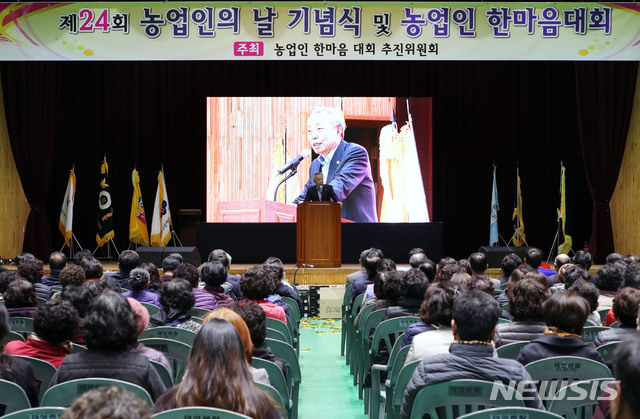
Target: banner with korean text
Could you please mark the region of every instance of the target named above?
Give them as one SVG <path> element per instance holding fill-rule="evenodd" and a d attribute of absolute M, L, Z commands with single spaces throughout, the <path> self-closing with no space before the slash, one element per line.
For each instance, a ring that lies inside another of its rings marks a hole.
<path fill-rule="evenodd" d="M 185 2 L 173 2 L 0 3 L 0 60 L 300 60 L 640 60 L 640 3 L 546 3 L 414 2 Z"/>

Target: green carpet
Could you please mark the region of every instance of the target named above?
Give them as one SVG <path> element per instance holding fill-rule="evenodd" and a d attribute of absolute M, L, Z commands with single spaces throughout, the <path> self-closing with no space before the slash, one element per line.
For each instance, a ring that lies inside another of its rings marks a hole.
<path fill-rule="evenodd" d="M 353 386 L 353 378 L 349 373 L 349 367 L 345 363 L 344 357 L 340 356 L 341 324 L 340 320 L 311 320 L 303 319 L 300 330 L 300 362 L 302 379 L 299 396 L 299 419 L 331 418 L 348 419 L 354 418 L 359 419 L 367 418 L 363 409 L 363 401 L 358 399 L 357 388 Z"/>

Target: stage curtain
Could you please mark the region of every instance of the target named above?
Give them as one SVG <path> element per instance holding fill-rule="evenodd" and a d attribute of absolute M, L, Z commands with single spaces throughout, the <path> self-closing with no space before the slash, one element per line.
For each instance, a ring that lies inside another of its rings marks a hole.
<path fill-rule="evenodd" d="M 25 195 L 30 206 L 30 211 L 26 226 L 23 248 L 23 252 L 29 252 L 46 261 L 52 251 L 50 223 L 47 212 L 47 200 L 51 181 L 56 131 L 55 129 L 59 114 L 59 99 L 60 93 L 59 66 L 55 63 L 11 62 L 2 64 L 1 69 L 2 85 L 4 96 L 7 123 L 13 155 Z"/>
<path fill-rule="evenodd" d="M 593 202 L 591 227 L 590 250 L 596 263 L 603 263 L 607 255 L 614 251 L 614 244 L 610 210 L 610 200 L 615 188 L 626 144 L 635 88 L 638 66 L 638 62 L 581 62 L 575 64 L 578 120 L 581 149 L 589 191 Z"/>

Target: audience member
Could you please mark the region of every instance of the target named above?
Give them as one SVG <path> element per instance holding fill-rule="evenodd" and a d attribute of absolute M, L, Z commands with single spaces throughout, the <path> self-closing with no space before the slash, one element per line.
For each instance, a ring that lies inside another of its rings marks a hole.
<path fill-rule="evenodd" d="M 269 396 L 258 388 L 253 381 L 249 366 L 244 355 L 244 350 L 241 338 L 235 327 L 225 320 L 211 319 L 202 328 L 195 339 L 187 363 L 187 370 L 181 382 L 166 392 L 153 406 L 153 413 L 175 408 L 191 406 L 202 406 L 219 408 L 234 411 L 256 419 L 274 419 L 278 417 Z"/>
<path fill-rule="evenodd" d="M 27 252 L 22 252 L 15 257 L 15 261 L 18 266 L 22 264 L 27 261 L 32 261 L 37 260 L 35 256 L 31 253 Z"/>
<path fill-rule="evenodd" d="M 265 299 L 274 292 L 277 286 L 277 279 L 268 271 L 261 267 L 254 267 L 246 270 L 243 274 L 240 281 L 240 287 L 243 294 L 249 301 L 253 301 L 259 304 L 263 309 L 268 317 L 287 322 L 286 314 L 284 309 L 278 305 Z"/>
<path fill-rule="evenodd" d="M 81 265 L 84 269 L 85 275 L 87 281 L 94 280 L 102 278 L 104 271 L 102 264 L 98 260 L 94 258 L 88 258 L 84 259 Z"/>
<path fill-rule="evenodd" d="M 589 281 L 596 284 L 596 277 L 588 274 L 589 270 L 593 263 L 592 255 L 588 252 L 582 250 L 578 250 L 575 254 L 572 259 L 573 264 L 579 266 L 586 271 L 589 276 Z"/>
<path fill-rule="evenodd" d="M 425 293 L 429 284 L 425 274 L 417 268 L 411 268 L 402 275 L 402 295 L 391 305 L 387 309 L 383 317 L 383 321 L 392 318 L 406 316 L 418 316 L 420 311 L 420 307 L 424 298 Z"/>
<path fill-rule="evenodd" d="M 15 280 L 21 278 L 19 274 L 15 271 L 10 270 L 6 270 L 1 272 L 0 273 L 0 294 L 4 294 L 9 284 L 10 283 Z"/>
<path fill-rule="evenodd" d="M 364 261 L 363 265 L 367 273 L 367 278 L 360 278 L 354 281 L 351 285 L 351 293 L 349 307 L 352 307 L 357 296 L 364 293 L 369 284 L 373 284 L 377 273 L 381 266 L 384 256 L 381 250 L 376 248 L 371 248 L 368 253 Z"/>
<path fill-rule="evenodd" d="M 611 419 L 636 419 L 640 418 L 640 336 L 636 335 L 632 335 L 620 343 L 614 354 L 613 369 L 615 378 L 619 381 L 616 385 L 617 391 L 617 396 L 611 402 Z"/>
<path fill-rule="evenodd" d="M 617 293 L 623 281 L 623 277 L 622 275 L 623 271 L 619 265 L 615 264 L 607 264 L 599 268 L 596 275 L 596 285 L 600 291 L 599 306 L 603 309 L 608 309 L 612 308 L 613 299 Z"/>
<path fill-rule="evenodd" d="M 73 259 L 75 265 L 82 266 L 83 262 L 88 259 L 92 259 L 93 257 L 92 253 L 88 249 L 84 249 L 84 250 L 79 251 L 74 254 Z"/>
<path fill-rule="evenodd" d="M 534 247 L 529 247 L 526 252 L 523 261 L 524 264 L 530 266 L 534 272 L 538 272 L 538 269 L 542 263 L 544 256 L 543 252 L 539 249 Z"/>
<path fill-rule="evenodd" d="M 411 268 L 413 268 L 418 269 L 421 264 L 426 262 L 429 260 L 425 254 L 423 253 L 414 253 L 409 259 L 409 264 Z"/>
<path fill-rule="evenodd" d="M 37 297 L 47 300 L 51 299 L 51 289 L 42 283 L 43 273 L 43 262 L 37 259 L 27 259 L 17 267 L 17 271 L 20 276 L 34 285 Z"/>
<path fill-rule="evenodd" d="M 85 282 L 85 275 L 84 270 L 81 266 L 75 265 L 68 265 L 60 271 L 60 285 L 64 288 L 69 285 L 80 286 Z"/>
<path fill-rule="evenodd" d="M 503 275 L 499 279 L 501 285 L 507 284 L 510 276 L 512 272 L 522 265 L 522 259 L 515 253 L 510 253 L 503 258 L 501 262 L 501 267 Z"/>
<path fill-rule="evenodd" d="M 534 361 L 556 356 L 571 356 L 587 358 L 603 363 L 601 355 L 587 343 L 582 340 L 583 327 L 590 312 L 589 303 L 583 298 L 570 291 L 554 294 L 544 302 L 542 308 L 548 327 L 543 336 L 537 338 L 523 348 L 516 359 L 524 365 Z"/>
<path fill-rule="evenodd" d="M 418 267 L 426 276 L 429 282 L 429 283 L 433 283 L 435 279 L 436 271 L 436 265 L 433 261 L 429 260 L 427 260 L 427 261 L 423 263 Z"/>
<path fill-rule="evenodd" d="M 186 280 L 190 283 L 195 299 L 194 307 L 211 311 L 220 307 L 214 295 L 208 292 L 202 290 L 198 288 L 199 274 L 197 269 L 193 264 L 183 263 L 176 268 L 174 272 L 174 278 L 181 278 Z"/>
<path fill-rule="evenodd" d="M 78 333 L 79 319 L 78 313 L 74 306 L 69 302 L 60 298 L 56 298 L 48 302 L 38 309 L 34 322 L 34 333 L 29 336 L 25 342 L 17 340 L 7 343 L 5 350 L 7 354 L 29 356 L 46 361 L 58 368 L 67 354 L 72 352 L 72 339 Z"/>
<path fill-rule="evenodd" d="M 82 286 L 88 290 L 91 294 L 94 299 L 108 289 L 107 283 L 105 281 L 101 281 L 99 277 L 97 279 L 85 281 Z"/>
<path fill-rule="evenodd" d="M 547 285 L 549 288 L 560 282 L 559 279 L 559 272 L 561 267 L 566 264 L 571 262 L 571 258 L 567 255 L 562 253 L 558 254 L 554 260 L 554 266 L 556 273 L 547 277 Z"/>
<path fill-rule="evenodd" d="M 156 265 L 150 262 L 145 262 L 140 265 L 140 268 L 144 269 L 148 271 L 150 276 L 149 291 L 159 294 L 161 290 L 163 283 L 161 279 Z"/>
<path fill-rule="evenodd" d="M 50 274 L 42 278 L 42 283 L 47 286 L 60 286 L 60 274 L 63 268 L 65 268 L 67 261 L 66 254 L 59 252 L 53 252 L 50 256 L 48 261 L 50 269 Z"/>
<path fill-rule="evenodd" d="M 135 315 L 137 327 L 135 336 L 136 340 L 129 348 L 131 352 L 149 358 L 149 360 L 157 362 L 163 365 L 170 373 L 172 369 L 165 355 L 161 352 L 155 349 L 146 346 L 137 340 L 142 333 L 147 329 L 149 322 L 149 318 L 150 318 L 148 310 L 138 301 L 130 297 L 126 297 Z"/>
<path fill-rule="evenodd" d="M 201 325 L 191 319 L 190 309 L 195 305 L 195 298 L 192 291 L 191 285 L 184 279 L 176 278 L 164 283 L 160 296 L 160 302 L 162 309 L 156 313 L 150 316 L 149 327 L 156 327 L 160 326 L 181 328 L 197 332 L 201 329 Z"/>
<path fill-rule="evenodd" d="M 640 304 L 640 290 L 629 287 L 621 289 L 613 301 L 613 311 L 616 321 L 618 321 L 618 328 L 611 328 L 597 333 L 594 342 L 595 347 L 608 343 L 622 340 L 630 334 L 636 334 L 638 311 Z"/>
<path fill-rule="evenodd" d="M 285 297 L 292 298 L 297 304 L 300 312 L 303 313 L 303 308 L 298 293 L 284 278 L 284 266 L 281 260 L 276 257 L 269 257 L 263 264 L 264 268 L 272 272 L 278 280 L 278 285 L 275 294 Z"/>
<path fill-rule="evenodd" d="M 140 419 L 151 419 L 150 409 L 146 403 L 132 393 L 120 387 L 114 386 L 102 386 L 88 391 L 83 394 L 74 401 L 71 406 L 60 415 L 60 419 L 129 419 L 133 418 Z"/>
<path fill-rule="evenodd" d="M 351 285 L 355 279 L 361 280 L 366 280 L 368 277 L 367 272 L 364 266 L 364 261 L 366 257 L 371 249 L 370 248 L 362 251 L 360 255 L 358 262 L 361 268 L 357 271 L 348 275 L 345 284 L 345 288 Z"/>
<path fill-rule="evenodd" d="M 37 302 L 36 293 L 33 284 L 23 279 L 19 278 L 9 283 L 7 289 L 3 295 L 5 304 L 10 317 L 25 317 L 34 318 L 37 312 L 36 304 Z M 32 262 L 24 262 L 28 264 Z"/>
<path fill-rule="evenodd" d="M 229 285 L 232 291 L 227 293 L 231 295 L 234 300 L 241 301 L 244 299 L 242 292 L 239 285 L 240 280 L 240 276 L 233 275 L 228 272 L 230 268 L 232 263 L 232 257 L 225 251 L 221 249 L 214 249 L 209 255 L 208 262 L 218 262 L 222 263 L 225 269 L 226 273 L 226 277 L 224 282 L 222 286 L 225 287 Z"/>
<path fill-rule="evenodd" d="M 525 278 L 512 284 L 508 294 L 509 301 L 508 306 L 509 313 L 513 316 L 514 320 L 511 322 L 498 324 L 494 338 L 494 344 L 496 348 L 508 344 L 521 341 L 531 341 L 543 335 L 547 327 L 544 318 L 542 307 L 545 301 L 550 297 L 550 293 L 546 286 L 531 278 Z"/>
<path fill-rule="evenodd" d="M 122 295 L 128 298 L 130 297 L 140 302 L 151 304 L 161 307 L 158 295 L 148 290 L 150 282 L 150 276 L 148 270 L 141 268 L 135 268 L 129 272 L 129 290 Z"/>
<path fill-rule="evenodd" d="M 457 272 L 462 272 L 461 268 L 455 260 L 451 258 L 443 258 L 439 263 L 439 267 L 434 278 L 434 282 L 443 282 L 450 281 L 454 274 L 459 273 Z M 454 261 L 454 263 L 442 263 L 445 259 L 450 259 Z"/>
<path fill-rule="evenodd" d="M 204 291 L 212 294 L 216 299 L 220 307 L 230 307 L 234 302 L 233 298 L 224 292 L 222 285 L 226 280 L 227 276 L 227 272 L 224 266 L 221 262 L 213 261 L 215 262 L 205 262 L 200 268 L 200 275 L 202 280 L 205 284 Z"/>
<path fill-rule="evenodd" d="M 596 286 L 587 280 L 579 280 L 573 282 L 571 286 L 567 290 L 575 293 L 576 294 L 586 299 L 590 307 L 590 313 L 587 319 L 588 322 L 595 326 L 601 326 L 601 319 L 597 309 L 598 309 L 598 303 L 599 291 Z"/>
<path fill-rule="evenodd" d="M 83 327 L 83 334 L 88 350 L 67 355 L 50 382 L 50 386 L 76 379 L 94 377 L 119 379 L 139 385 L 147 390 L 151 396 L 155 400 L 165 391 L 165 387 L 155 369 L 146 357 L 130 352 L 128 348 L 136 342 L 137 324 L 135 315 L 126 298 L 108 289 L 96 298 L 90 305 Z"/>
<path fill-rule="evenodd" d="M 543 408 L 530 374 L 514 360 L 493 357 L 494 350 L 492 344 L 495 327 L 500 315 L 500 308 L 496 300 L 486 293 L 473 290 L 461 294 L 454 300 L 452 325 L 454 341 L 447 353 L 425 358 L 416 368 L 405 390 L 401 410 L 401 418 L 410 418 L 416 394 L 425 386 L 458 379 L 475 379 L 489 381 L 500 381 L 506 385 L 514 385 L 525 390 L 528 397 L 524 397 L 526 406 L 539 409 Z"/>
<path fill-rule="evenodd" d="M 119 255 L 118 262 L 118 267 L 119 271 L 117 272 L 106 274 L 105 277 L 111 277 L 117 280 L 121 288 L 124 288 L 128 290 L 131 290 L 129 279 L 130 279 L 130 272 L 134 269 L 138 267 L 140 263 L 140 258 L 137 252 L 132 250 L 125 250 Z"/>
<path fill-rule="evenodd" d="M 18 358 L 15 358 L 3 352 L 0 346 L 0 379 L 10 381 L 19 385 L 25 392 L 32 407 L 37 407 L 39 402 L 38 397 L 38 391 L 35 377 L 33 369 L 29 362 Z M 0 342 L 4 341 L 8 335 L 10 330 L 9 320 L 9 316 L 5 307 L 0 304 Z M 0 406 L 0 415 L 4 414 L 4 406 Z"/>
<path fill-rule="evenodd" d="M 164 283 L 169 281 L 173 279 L 174 270 L 182 263 L 182 259 L 177 257 L 178 256 L 170 255 L 162 260 L 162 265 L 163 275 L 159 277 Z"/>
<path fill-rule="evenodd" d="M 94 298 L 89 289 L 83 286 L 73 285 L 66 285 L 62 290 L 59 296 L 59 298 L 69 301 L 76 309 L 81 319 L 85 317 L 89 307 Z"/>

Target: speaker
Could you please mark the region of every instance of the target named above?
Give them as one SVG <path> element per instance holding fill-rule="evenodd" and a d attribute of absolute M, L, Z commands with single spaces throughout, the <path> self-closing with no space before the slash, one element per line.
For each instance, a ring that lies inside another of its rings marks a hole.
<path fill-rule="evenodd" d="M 179 253 L 183 258 L 183 263 L 189 263 L 197 267 L 200 265 L 201 261 L 200 255 L 197 247 L 138 247 L 136 251 L 139 254 L 141 262 L 150 262 L 154 264 L 160 269 L 162 266 L 162 260 L 173 253 Z"/>
<path fill-rule="evenodd" d="M 197 247 L 193 246 L 186 247 L 167 247 L 163 248 L 162 257 L 164 259 L 172 253 L 179 253 L 183 258 L 183 262 L 191 264 L 197 267 L 201 264 L 201 259 L 200 254 Z"/>
<path fill-rule="evenodd" d="M 490 268 L 500 268 L 502 260 L 505 256 L 512 253 L 516 253 L 523 260 L 529 247 L 525 246 L 497 246 L 493 247 L 489 246 L 483 246 L 477 251 L 486 255 L 487 257 L 488 264 Z"/>
<path fill-rule="evenodd" d="M 153 263 L 156 267 L 161 268 L 161 263 L 163 258 L 162 253 L 164 248 L 160 247 L 138 247 L 136 250 L 140 258 L 140 263 L 147 262 Z"/>

